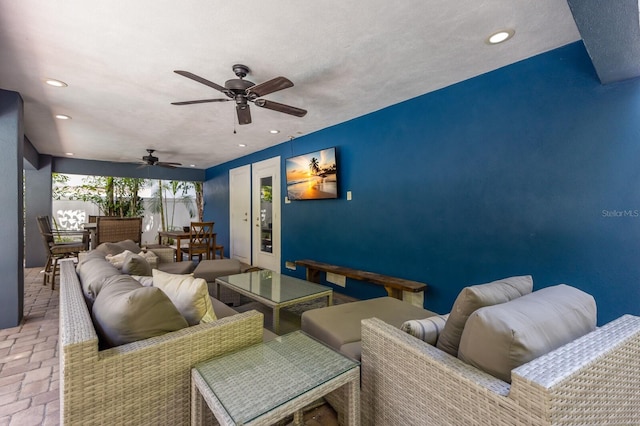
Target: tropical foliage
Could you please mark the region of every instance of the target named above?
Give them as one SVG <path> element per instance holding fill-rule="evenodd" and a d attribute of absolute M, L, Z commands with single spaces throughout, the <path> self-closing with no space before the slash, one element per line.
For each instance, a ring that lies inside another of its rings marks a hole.
<path fill-rule="evenodd" d="M 68 176 L 53 173 L 53 198 L 57 200 L 65 198 L 71 200 L 77 200 L 92 203 L 97 206 L 102 214 L 108 216 L 131 217 L 140 216 L 144 210 L 141 199 L 138 194 L 139 190 L 148 185 L 147 179 L 94 176 L 87 176 L 83 178 L 82 185 L 76 186 L 67 186 Z"/>
<path fill-rule="evenodd" d="M 82 179 L 82 184 L 77 186 L 69 186 L 69 177 L 63 174 L 53 173 L 52 177 L 53 181 L 52 192 L 54 200 L 68 199 L 94 203 L 100 210 L 101 214 L 108 216 L 131 217 L 144 215 L 144 206 L 139 191 L 152 185 L 152 181 L 147 179 L 94 176 L 87 176 Z M 152 196 L 150 210 L 154 213 L 159 213 L 161 217 L 161 225 L 164 230 L 172 229 L 176 205 L 180 203 L 185 206 L 191 219 L 197 216 L 201 222 L 203 215 L 203 182 L 171 181 L 158 180 L 156 188 Z M 189 195 L 191 190 L 195 190 L 195 198 Z"/>

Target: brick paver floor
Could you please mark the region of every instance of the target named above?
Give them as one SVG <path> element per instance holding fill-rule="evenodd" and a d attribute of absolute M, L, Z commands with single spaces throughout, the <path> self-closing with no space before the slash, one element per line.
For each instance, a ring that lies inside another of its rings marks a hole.
<path fill-rule="evenodd" d="M 0 426 L 59 425 L 59 378 L 58 341 L 58 313 L 59 297 L 57 289 L 53 292 L 50 286 L 42 286 L 42 268 L 26 268 L 24 288 L 24 317 L 22 323 L 17 327 L 0 330 Z"/>

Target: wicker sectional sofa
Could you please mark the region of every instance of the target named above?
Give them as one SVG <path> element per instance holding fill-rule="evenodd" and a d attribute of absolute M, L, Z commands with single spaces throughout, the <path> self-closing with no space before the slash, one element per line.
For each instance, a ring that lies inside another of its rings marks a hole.
<path fill-rule="evenodd" d="M 103 350 L 99 348 L 98 337 L 88 309 L 74 263 L 70 260 L 61 262 L 60 309 L 60 401 L 61 423 L 67 425 L 115 424 L 124 425 L 186 425 L 190 423 L 190 369 L 194 364 L 213 357 L 261 342 L 263 338 L 263 314 L 254 311 L 223 317 L 217 312 L 218 320 L 185 328 L 159 336 Z"/>

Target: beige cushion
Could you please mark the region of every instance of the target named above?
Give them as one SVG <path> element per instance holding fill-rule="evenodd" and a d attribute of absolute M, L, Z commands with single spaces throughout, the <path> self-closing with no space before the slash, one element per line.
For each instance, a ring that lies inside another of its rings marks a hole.
<path fill-rule="evenodd" d="M 93 305 L 92 312 L 95 326 L 103 348 L 121 345 L 160 335 L 187 327 L 187 322 L 165 294 L 160 289 L 152 287 L 144 287 L 128 275 L 118 275 L 110 277 L 106 280 Z"/>
<path fill-rule="evenodd" d="M 457 356 L 460 339 L 467 320 L 474 311 L 482 307 L 504 303 L 517 298 L 523 295 L 531 293 L 533 286 L 532 276 L 517 276 L 499 280 L 486 284 L 477 285 L 464 288 L 457 297 L 451 310 L 450 315 L 437 341 L 436 347 L 454 356 Z"/>
<path fill-rule="evenodd" d="M 427 318 L 414 320 L 405 321 L 400 328 L 409 334 L 431 345 L 435 345 L 440 334 L 443 329 L 449 315 L 438 315 Z"/>
<path fill-rule="evenodd" d="M 153 285 L 165 292 L 169 298 L 190 325 L 215 321 L 216 317 L 208 292 L 207 284 L 204 279 L 196 278 L 190 275 L 178 275 L 170 274 L 154 269 L 153 272 Z"/>
<path fill-rule="evenodd" d="M 511 382 L 511 370 L 596 329 L 596 304 L 592 296 L 568 285 L 560 285 L 542 289 L 509 302 L 479 309 L 470 316 L 463 331 L 459 351 L 460 359 L 506 382 Z"/>
<path fill-rule="evenodd" d="M 410 319 L 431 317 L 438 314 L 391 297 L 382 297 L 337 305 L 305 311 L 301 317 L 301 329 L 305 332 L 338 350 L 345 344 L 361 340 L 361 320 L 376 317 L 398 328 L 406 321 Z"/>
<path fill-rule="evenodd" d="M 122 266 L 122 272 L 130 275 L 151 276 L 151 267 L 145 258 L 137 254 L 133 253 L 129 251 L 125 251 L 126 255 L 124 262 Z"/>

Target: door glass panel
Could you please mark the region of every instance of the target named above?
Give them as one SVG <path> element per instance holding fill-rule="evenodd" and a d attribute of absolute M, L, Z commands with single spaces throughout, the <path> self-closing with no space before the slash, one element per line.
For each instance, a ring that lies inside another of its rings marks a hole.
<path fill-rule="evenodd" d="M 260 221 L 261 243 L 261 252 L 271 253 L 273 252 L 272 239 L 272 205 L 273 201 L 272 192 L 272 176 L 267 177 L 262 177 L 260 180 Z"/>

